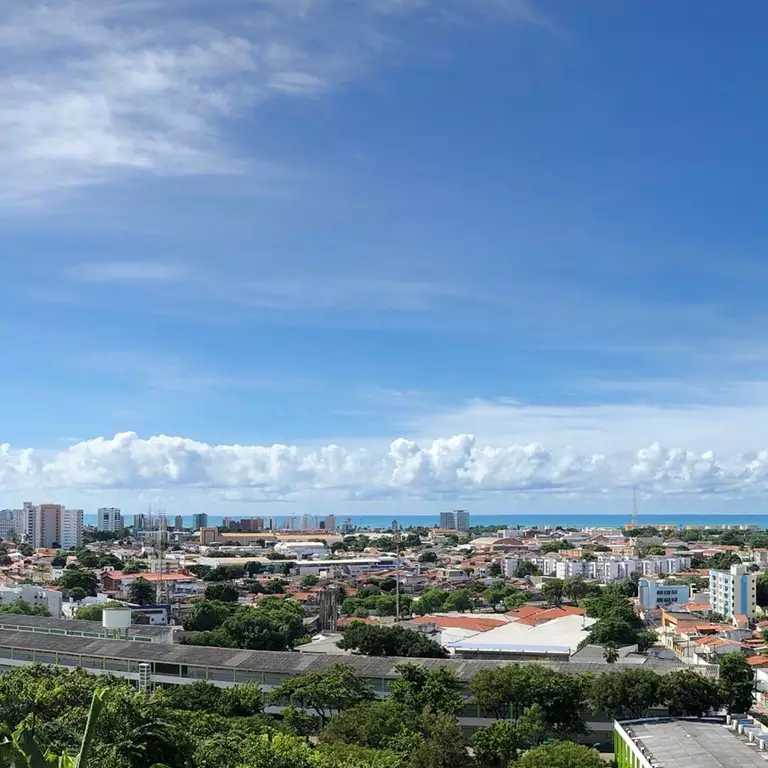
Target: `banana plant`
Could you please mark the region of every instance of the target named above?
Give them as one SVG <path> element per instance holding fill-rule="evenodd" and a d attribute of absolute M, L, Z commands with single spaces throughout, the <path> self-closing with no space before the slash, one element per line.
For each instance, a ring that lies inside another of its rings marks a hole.
<path fill-rule="evenodd" d="M 97 721 L 104 706 L 105 690 L 97 690 L 93 695 L 85 731 L 83 735 L 79 752 L 76 756 L 60 755 L 50 751 L 44 753 L 36 742 L 32 733 L 26 724 L 19 725 L 10 738 L 0 742 L 0 768 L 87 768 L 88 761 Z M 151 768 L 167 768 L 166 766 L 156 765 Z"/>

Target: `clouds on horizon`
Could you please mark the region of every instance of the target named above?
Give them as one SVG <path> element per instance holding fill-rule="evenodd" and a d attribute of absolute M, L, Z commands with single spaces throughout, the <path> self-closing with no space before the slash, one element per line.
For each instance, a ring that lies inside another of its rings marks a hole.
<path fill-rule="evenodd" d="M 7 444 L 0 446 L 0 487 L 4 492 L 52 489 L 117 490 L 183 489 L 199 492 L 211 491 L 227 501 L 342 500 L 477 498 L 506 493 L 551 493 L 577 496 L 626 494 L 626 489 L 636 485 L 643 493 L 664 495 L 687 494 L 748 498 L 768 491 L 768 450 L 719 456 L 712 451 L 697 452 L 654 444 L 634 451 L 605 455 L 569 449 L 552 450 L 537 443 L 496 446 L 482 444 L 469 434 L 420 443 L 403 437 L 376 448 L 354 448 L 331 445 L 314 448 L 280 445 L 213 445 L 186 438 L 161 435 L 144 439 L 131 432 L 79 442 L 62 451 L 16 450 Z"/>

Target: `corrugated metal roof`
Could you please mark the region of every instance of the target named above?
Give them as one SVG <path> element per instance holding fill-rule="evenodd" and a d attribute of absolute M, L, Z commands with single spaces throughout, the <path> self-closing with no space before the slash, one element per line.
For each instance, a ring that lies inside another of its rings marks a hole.
<path fill-rule="evenodd" d="M 322 670 L 335 663 L 349 664 L 363 677 L 393 679 L 399 678 L 395 666 L 407 662 L 416 663 L 429 669 L 444 667 L 451 669 L 463 680 L 470 681 L 480 670 L 497 668 L 511 663 L 506 661 L 463 659 L 421 659 L 390 657 L 385 658 L 328 654 L 318 655 L 289 652 L 255 651 L 208 647 L 122 641 L 4 631 L 0 629 L 0 656 L 3 648 L 46 651 L 100 658 L 126 659 L 141 662 L 174 663 L 195 666 L 291 674 Z M 523 664 L 536 663 L 565 673 L 580 674 L 588 672 L 596 674 L 613 670 L 614 666 L 603 663 L 576 663 L 549 661 L 514 662 Z M 647 666 L 663 675 L 686 667 L 682 663 L 649 659 Z"/>
<path fill-rule="evenodd" d="M 101 622 L 95 621 L 75 620 L 40 616 L 4 613 L 0 613 L 0 629 L 9 629 L 13 632 L 16 627 L 27 627 L 31 630 L 53 630 L 77 632 L 90 632 L 97 633 L 105 631 Z M 130 633 L 137 636 L 148 637 L 163 637 L 169 631 L 169 627 L 160 627 L 131 624 Z"/>

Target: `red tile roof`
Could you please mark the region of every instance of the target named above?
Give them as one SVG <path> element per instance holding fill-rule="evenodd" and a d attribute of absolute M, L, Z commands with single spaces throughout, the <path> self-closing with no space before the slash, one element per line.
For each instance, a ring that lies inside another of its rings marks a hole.
<path fill-rule="evenodd" d="M 435 623 L 439 628 L 446 629 L 450 628 L 471 630 L 481 632 L 490 630 L 509 623 L 503 619 L 499 619 L 488 617 L 444 616 L 427 615 L 412 619 L 413 622 L 421 624 L 426 623 Z"/>

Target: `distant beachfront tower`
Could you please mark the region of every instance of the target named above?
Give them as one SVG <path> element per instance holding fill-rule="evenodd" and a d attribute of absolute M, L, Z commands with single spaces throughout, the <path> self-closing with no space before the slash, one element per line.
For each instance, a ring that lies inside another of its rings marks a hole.
<path fill-rule="evenodd" d="M 470 527 L 470 516 L 468 511 L 464 510 L 454 510 L 455 522 L 455 528 L 460 531 L 469 531 Z"/>

